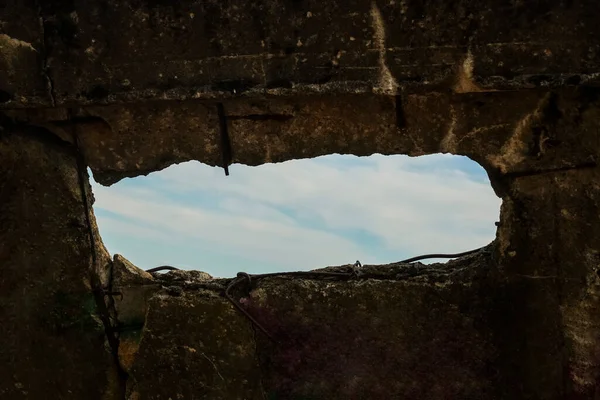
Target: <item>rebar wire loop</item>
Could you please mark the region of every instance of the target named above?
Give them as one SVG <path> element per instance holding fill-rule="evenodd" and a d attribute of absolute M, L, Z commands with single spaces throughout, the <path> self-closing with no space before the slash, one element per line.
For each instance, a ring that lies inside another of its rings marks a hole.
<path fill-rule="evenodd" d="M 428 254 L 414 257 L 400 261 L 399 263 L 410 263 L 426 259 L 439 258 L 446 258 L 448 259 L 461 257 L 473 254 L 485 248 L 485 246 L 480 248 L 460 253 L 450 254 Z"/>
<path fill-rule="evenodd" d="M 230 293 L 233 288 L 238 284 L 246 280 L 247 280 L 250 285 L 251 281 L 251 278 L 249 274 L 245 273 L 238 273 L 236 278 L 233 279 L 227 287 L 224 293 L 229 302 L 237 308 L 251 323 L 268 337 L 271 341 L 275 342 L 275 340 L 263 326 L 251 315 L 232 297 Z"/>
<path fill-rule="evenodd" d="M 276 342 L 272 335 L 268 332 L 266 328 L 251 315 L 235 300 L 231 294 L 232 289 L 242 282 L 247 281 L 249 286 L 251 286 L 253 281 L 257 281 L 264 278 L 282 276 L 299 276 L 309 278 L 327 278 L 325 277 L 341 279 L 345 278 L 347 279 L 354 276 L 353 272 L 321 272 L 299 271 L 293 272 L 272 273 L 260 274 L 249 274 L 245 272 L 239 272 L 236 277 L 229 284 L 224 292 L 225 296 L 244 316 L 250 320 L 253 325 L 267 336 L 271 341 Z"/>

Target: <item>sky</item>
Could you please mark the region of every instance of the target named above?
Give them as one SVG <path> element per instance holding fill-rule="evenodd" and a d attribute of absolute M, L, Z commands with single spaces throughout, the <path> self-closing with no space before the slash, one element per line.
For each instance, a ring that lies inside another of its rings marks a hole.
<path fill-rule="evenodd" d="M 427 253 L 457 253 L 486 245 L 494 239 L 501 201 L 494 193 L 484 169 L 466 157 L 438 154 L 419 157 L 374 155 L 367 157 L 333 155 L 255 167 L 233 164 L 227 177 L 221 168 L 210 167 L 195 161 L 175 165 L 144 177 L 128 178 L 106 188 L 92 181 L 95 199 L 94 210 L 104 244 L 112 255 L 121 254 L 143 270 L 164 265 L 204 271 L 216 277 L 233 277 L 238 272 L 258 273 L 303 270 L 353 263 L 358 260 L 363 264 L 384 264 Z"/>

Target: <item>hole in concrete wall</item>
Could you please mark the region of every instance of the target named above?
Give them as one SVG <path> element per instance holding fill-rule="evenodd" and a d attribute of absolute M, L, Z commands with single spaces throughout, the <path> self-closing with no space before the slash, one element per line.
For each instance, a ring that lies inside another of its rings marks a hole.
<path fill-rule="evenodd" d="M 139 267 L 145 269 L 167 264 L 184 269 L 198 269 L 220 277 L 234 276 L 239 271 L 259 273 L 310 269 L 352 263 L 358 259 L 364 264 L 389 263 L 420 254 L 444 252 L 456 253 L 487 245 L 494 239 L 501 201 L 493 192 L 486 173 L 479 165 L 465 157 L 442 155 L 417 157 L 376 155 L 369 157 L 331 155 L 324 157 L 251 167 L 236 165 L 230 166 L 231 176 L 225 177 L 222 169 L 191 162 L 173 166 L 145 177 L 124 180 L 108 188 L 92 183 L 96 200 L 94 209 L 102 238 L 111 254 L 122 254 Z"/>

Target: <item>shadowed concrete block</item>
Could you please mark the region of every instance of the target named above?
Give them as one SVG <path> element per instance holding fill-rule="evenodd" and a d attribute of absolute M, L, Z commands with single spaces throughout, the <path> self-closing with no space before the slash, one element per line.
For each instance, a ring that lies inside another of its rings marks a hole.
<path fill-rule="evenodd" d="M 132 364 L 128 387 L 129 399 L 252 399 L 263 399 L 261 376 L 252 327 L 244 319 L 240 318 L 230 304 L 213 291 L 195 290 L 171 295 L 161 292 L 150 298 L 144 329 L 140 338 L 138 351 Z"/>
<path fill-rule="evenodd" d="M 499 338 L 489 322 L 494 309 L 488 306 L 498 300 L 496 291 L 484 292 L 495 284 L 490 273 L 490 253 L 484 253 L 445 265 L 423 266 L 394 265 L 365 267 L 363 271 L 370 279 L 346 282 L 292 278 L 270 278 L 259 282 L 249 294 L 237 294 L 241 303 L 276 339 L 274 344 L 260 332 L 253 333 L 251 323 L 218 294 L 227 280 L 197 280 L 188 272 L 186 280 L 176 279 L 169 273 L 157 278 L 161 285 L 178 288 L 159 292 L 149 300 L 147 318 L 138 353 L 131 369 L 131 398 L 165 399 L 174 398 L 230 399 L 241 398 L 296 399 L 387 399 L 391 398 L 452 399 L 498 399 L 507 393 L 500 383 L 497 369 Z"/>
<path fill-rule="evenodd" d="M 92 248 L 79 182 L 75 153 L 71 147 L 34 128 L 28 128 L 23 131 L 3 132 L 0 137 L 0 312 L 3 336 L 0 346 L 0 399 L 72 399 L 76 398 L 97 399 L 116 399 L 119 394 L 119 383 L 110 348 L 106 340 L 105 329 L 98 315 L 96 300 L 92 292 L 92 275 L 97 275 L 106 283 L 106 269 L 110 261 L 99 239 Z M 97 264 L 92 263 L 92 251 L 97 252 Z M 86 182 L 86 190 L 91 190 Z"/>

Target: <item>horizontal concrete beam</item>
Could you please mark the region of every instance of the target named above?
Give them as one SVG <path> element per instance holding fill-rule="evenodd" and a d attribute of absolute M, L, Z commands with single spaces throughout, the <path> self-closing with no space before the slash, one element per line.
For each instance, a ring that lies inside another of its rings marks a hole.
<path fill-rule="evenodd" d="M 39 8 L 33 0 L 8 2 L 0 14 L 0 107 L 7 108 L 134 102 L 155 99 L 185 99 L 309 93 L 337 93 L 451 91 L 460 93 L 599 83 L 600 45 L 588 39 L 600 36 L 599 9 L 592 0 L 568 1 L 554 0 L 537 3 L 499 0 L 439 2 L 366 0 L 292 1 L 283 3 L 272 0 L 198 1 L 117 0 L 76 2 L 47 1 Z"/>

